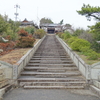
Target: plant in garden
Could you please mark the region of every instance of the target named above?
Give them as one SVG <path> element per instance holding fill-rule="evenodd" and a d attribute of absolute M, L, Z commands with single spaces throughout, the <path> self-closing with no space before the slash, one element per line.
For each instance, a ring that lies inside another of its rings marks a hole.
<path fill-rule="evenodd" d="M 68 43 L 69 45 L 77 39 L 79 38 L 77 37 L 73 37 L 75 36 L 71 37 L 68 41 Z"/>
<path fill-rule="evenodd" d="M 27 31 L 30 35 L 31 33 L 33 35 L 35 31 L 35 28 L 33 27 L 27 26 L 29 27 L 24 28 L 26 32 Z"/>
<path fill-rule="evenodd" d="M 91 44 L 87 41 L 83 39 L 76 39 L 75 41 L 71 43 L 71 48 L 76 51 L 81 51 L 81 48 L 84 47 L 89 47 L 90 49 Z"/>
<path fill-rule="evenodd" d="M 99 54 L 94 51 L 92 51 L 88 56 L 87 58 L 90 60 L 97 60 L 99 58 Z"/>
<path fill-rule="evenodd" d="M 23 29 L 22 29 L 18 32 L 19 36 L 23 37 L 21 36 L 28 36 L 28 32 Z"/>
<path fill-rule="evenodd" d="M 71 34 L 67 31 L 65 32 L 61 35 L 61 38 L 65 40 L 69 38 L 71 38 Z"/>
<path fill-rule="evenodd" d="M 23 29 L 21 29 L 21 31 L 20 29 L 18 33 L 20 37 L 17 43 L 16 47 L 25 48 L 29 47 L 33 47 L 33 45 L 35 41 L 35 40 L 31 34 L 27 34 L 29 33 Z"/>
<path fill-rule="evenodd" d="M 17 47 L 18 47 L 22 48 L 33 47 L 33 45 L 35 41 L 36 40 L 32 37 L 26 36 L 28 37 L 21 37 L 17 43 Z"/>
<path fill-rule="evenodd" d="M 58 32 L 57 34 L 61 39 L 61 37 L 63 33 L 62 32 Z"/>
<path fill-rule="evenodd" d="M 16 44 L 15 43 L 11 41 L 12 42 L 6 43 L 0 43 L 0 49 L 3 49 L 1 50 L 6 51 L 14 49 L 14 48 Z"/>
<path fill-rule="evenodd" d="M 46 33 L 43 29 L 37 29 L 35 32 L 34 36 L 37 38 L 41 39 Z"/>
<path fill-rule="evenodd" d="M 85 30 L 81 28 L 77 28 L 72 35 L 75 36 L 81 36 L 79 35 L 85 33 Z"/>

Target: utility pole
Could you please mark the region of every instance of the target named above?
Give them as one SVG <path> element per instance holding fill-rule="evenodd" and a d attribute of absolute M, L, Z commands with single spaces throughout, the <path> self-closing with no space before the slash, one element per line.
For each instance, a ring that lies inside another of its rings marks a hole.
<path fill-rule="evenodd" d="M 15 16 L 15 20 L 17 23 L 17 19 L 18 17 L 16 16 L 20 15 L 18 13 L 18 8 L 20 8 L 20 7 L 17 3 L 14 7 L 16 10 L 15 14 L 14 12 Z"/>

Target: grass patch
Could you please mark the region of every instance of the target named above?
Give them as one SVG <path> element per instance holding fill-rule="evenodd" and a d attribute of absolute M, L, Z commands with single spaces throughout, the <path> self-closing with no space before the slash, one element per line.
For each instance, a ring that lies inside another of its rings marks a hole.
<path fill-rule="evenodd" d="M 81 57 L 79 58 L 82 58 L 86 64 L 87 64 L 91 65 L 100 61 L 100 59 L 96 60 L 89 60 L 88 61 L 87 56 L 81 54 L 80 52 L 75 51 L 73 51 Z"/>

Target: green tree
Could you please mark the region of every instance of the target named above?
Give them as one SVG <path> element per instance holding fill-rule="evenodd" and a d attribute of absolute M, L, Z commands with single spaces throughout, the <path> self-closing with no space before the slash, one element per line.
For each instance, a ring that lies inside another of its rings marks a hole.
<path fill-rule="evenodd" d="M 25 28 L 25 31 L 29 32 L 28 33 L 33 35 L 35 31 L 35 29 L 36 28 L 32 27 L 29 26 Z"/>
<path fill-rule="evenodd" d="M 11 30 L 14 30 L 12 31 L 16 33 L 19 27 L 20 23 L 21 22 L 16 22 L 11 19 L 9 19 L 8 22 L 10 24 Z"/>
<path fill-rule="evenodd" d="M 51 19 L 47 18 L 45 18 L 45 17 L 40 20 L 40 25 L 43 24 L 49 23 L 53 23 L 53 21 Z"/>
<path fill-rule="evenodd" d="M 8 26 L 9 28 L 9 24 L 7 23 L 2 15 L 0 15 L 0 35 L 1 35 L 6 32 L 7 32 Z"/>
<path fill-rule="evenodd" d="M 95 5 L 95 7 L 88 5 L 90 4 L 87 5 L 83 4 L 83 8 L 82 6 L 81 10 L 77 11 L 78 13 L 79 14 L 83 16 L 86 16 L 87 20 L 91 21 L 91 17 L 95 18 L 95 19 L 100 21 L 100 7 L 96 7 Z"/>
<path fill-rule="evenodd" d="M 61 24 L 63 24 L 63 19 L 62 19 L 59 24 L 63 25 Z"/>

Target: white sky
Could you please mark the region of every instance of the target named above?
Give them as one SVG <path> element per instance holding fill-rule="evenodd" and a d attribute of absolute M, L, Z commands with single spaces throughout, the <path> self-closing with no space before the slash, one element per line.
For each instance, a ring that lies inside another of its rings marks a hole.
<path fill-rule="evenodd" d="M 75 27 L 82 27 L 86 29 L 87 27 L 87 25 L 91 25 L 95 24 L 95 21 L 91 20 L 93 21 L 86 21 L 88 20 L 84 17 L 80 15 L 79 16 L 77 12 L 76 11 L 76 10 L 80 10 L 83 5 L 83 3 L 88 4 L 90 4 L 92 6 L 99 6 L 100 2 L 100 0 L 0 0 L 0 14 L 4 15 L 6 13 L 8 16 L 10 18 L 14 20 L 15 20 L 15 16 L 14 13 L 16 12 L 16 8 L 15 10 L 14 5 L 18 4 L 19 6 L 20 4 L 20 9 L 18 9 L 19 16 L 18 17 L 19 19 L 17 20 L 21 20 L 21 21 L 25 19 L 26 17 L 29 21 L 33 20 L 36 24 L 39 18 L 39 20 L 44 17 L 49 18 L 55 23 L 59 23 L 62 19 L 64 20 L 64 24 L 71 24 L 73 27 L 77 28 Z M 37 17 L 38 14 L 38 19 Z"/>

